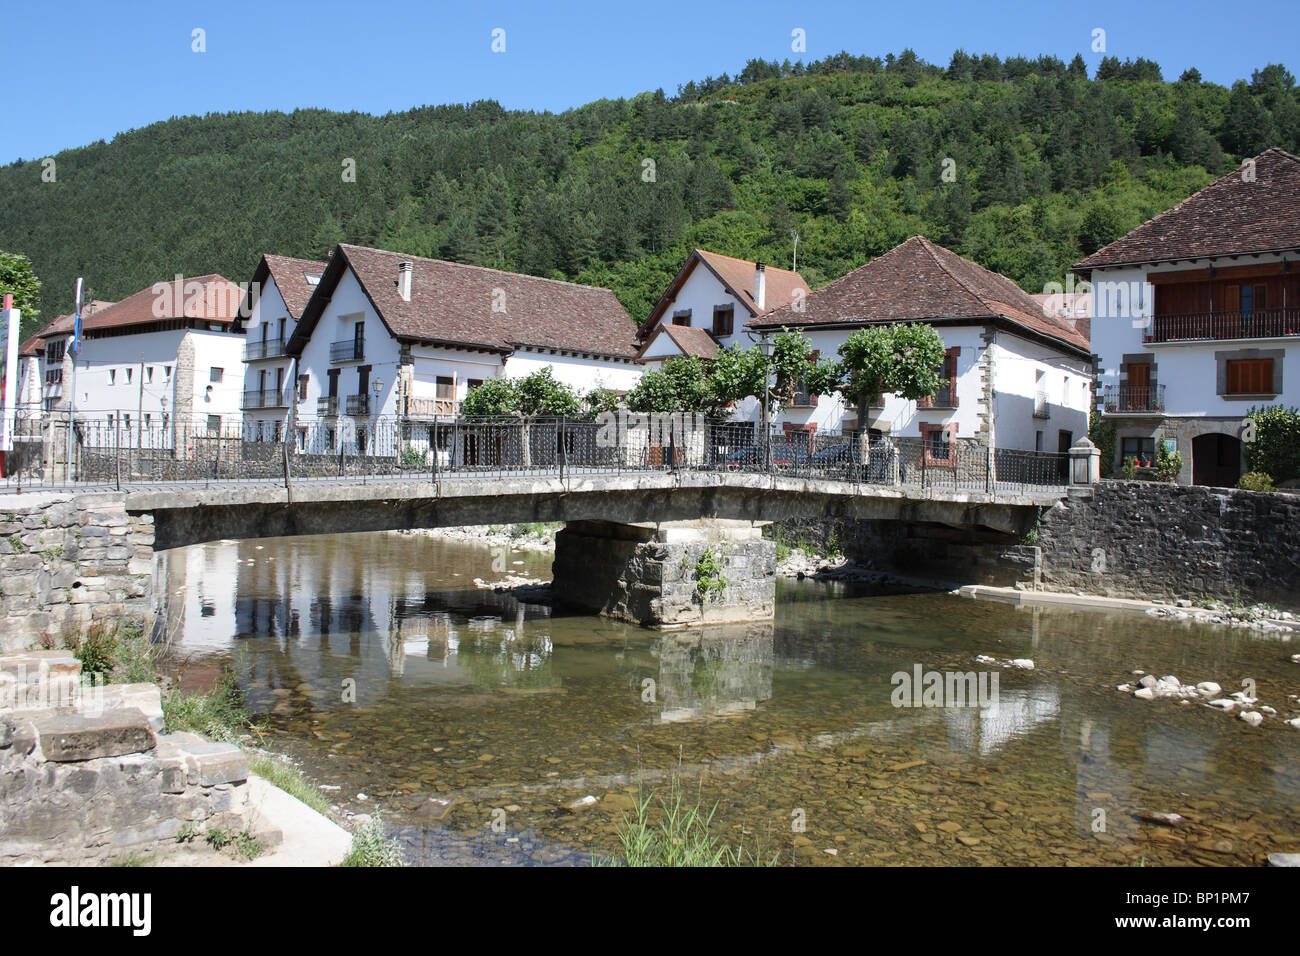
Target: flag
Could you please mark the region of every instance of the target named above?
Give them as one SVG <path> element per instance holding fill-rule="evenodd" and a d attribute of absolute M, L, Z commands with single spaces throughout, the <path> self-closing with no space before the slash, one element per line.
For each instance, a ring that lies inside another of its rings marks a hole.
<path fill-rule="evenodd" d="M 79 277 L 77 280 L 75 302 L 75 313 L 73 335 L 73 340 L 68 351 L 74 355 L 79 351 L 80 342 L 82 333 L 82 320 L 80 311 L 83 279 Z"/>

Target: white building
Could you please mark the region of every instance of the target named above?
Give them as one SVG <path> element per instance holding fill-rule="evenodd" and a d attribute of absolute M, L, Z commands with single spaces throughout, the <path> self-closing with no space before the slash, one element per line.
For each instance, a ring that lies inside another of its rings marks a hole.
<path fill-rule="evenodd" d="M 718 347 L 737 344 L 748 347 L 756 337 L 746 329 L 746 323 L 807 296 L 810 288 L 798 273 L 769 267 L 762 264 L 696 249 L 691 254 L 637 333 L 642 344 L 637 359 L 649 368 L 659 368 L 667 358 L 686 355 L 708 359 L 716 355 Z"/>
<path fill-rule="evenodd" d="M 240 396 L 243 380 L 243 338 L 231 329 L 241 301 L 240 287 L 217 274 L 159 283 L 115 303 L 82 315 L 82 341 L 75 357 L 75 385 L 67 349 L 69 328 L 45 339 L 47 358 L 56 342 L 62 347 L 64 363 L 58 407 L 66 409 L 70 397 L 85 441 L 93 445 L 109 443 L 125 446 L 162 443 L 169 446 L 175 437 L 168 426 L 213 433 L 240 421 Z"/>
<path fill-rule="evenodd" d="M 923 438 L 945 447 L 956 441 L 972 440 L 995 448 L 1051 452 L 1063 451 L 1087 432 L 1091 393 L 1091 358 L 1088 340 L 1068 321 L 1044 313 L 1039 304 L 1011 281 L 917 235 L 841 278 L 808 295 L 801 309 L 789 304 L 748 322 L 754 332 L 779 333 L 782 328 L 801 330 L 822 359 L 831 360 L 854 330 L 872 324 L 924 322 L 939 332 L 947 351 L 942 375 L 948 382 L 932 399 L 916 402 L 891 394 L 869 409 L 871 432 L 898 438 Z M 836 395 L 803 395 L 775 419 L 792 439 L 826 431 L 858 431 L 857 411 Z"/>
<path fill-rule="evenodd" d="M 1241 439 L 1244 415 L 1254 406 L 1300 404 L 1300 239 L 1300 158 L 1274 147 L 1075 265 L 1074 271 L 1092 282 L 1092 343 L 1097 356 L 1102 417 L 1116 424 L 1115 468 L 1127 457 L 1154 464 L 1159 442 L 1181 454 L 1180 483 L 1233 486 L 1244 469 Z"/>
<path fill-rule="evenodd" d="M 272 255 L 263 255 L 246 294 L 237 328 L 245 333 L 243 390 L 242 397 L 244 437 L 251 441 L 280 441 L 284 434 L 290 407 L 298 390 L 294 361 L 286 347 L 326 267 L 326 263 Z"/>
<path fill-rule="evenodd" d="M 612 292 L 605 289 L 344 244 L 336 248 L 289 341 L 288 352 L 297 357 L 299 372 L 297 417 L 300 441 L 324 442 L 305 451 L 333 452 L 342 445 L 364 453 L 368 428 L 379 428 L 380 419 L 399 419 L 408 426 L 456 416 L 468 391 L 492 377 L 522 378 L 543 367 L 581 394 L 600 386 L 622 392 L 632 388 L 643 370 L 636 363 L 636 327 Z M 309 438 L 313 420 L 322 426 Z"/>

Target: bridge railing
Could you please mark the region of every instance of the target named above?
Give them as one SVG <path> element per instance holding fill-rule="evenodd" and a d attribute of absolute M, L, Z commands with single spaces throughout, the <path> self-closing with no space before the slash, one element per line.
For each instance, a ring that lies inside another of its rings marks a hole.
<path fill-rule="evenodd" d="M 295 482 L 381 479 L 435 481 L 463 478 L 544 477 L 682 471 L 736 472 L 841 480 L 857 484 L 1008 493 L 1065 486 L 1068 456 L 988 448 L 939 430 L 921 438 L 873 437 L 864 453 L 855 435 L 774 427 L 765 435 L 755 423 L 715 420 L 692 414 L 648 416 L 625 413 L 605 417 L 462 418 L 433 421 L 352 416 L 297 420 L 275 417 L 224 424 L 214 419 L 178 421 L 160 416 L 81 416 L 70 427 L 66 417 L 46 415 L 19 423 L 20 452 L 9 456 L 0 489 L 76 486 L 114 488 L 172 483 Z"/>

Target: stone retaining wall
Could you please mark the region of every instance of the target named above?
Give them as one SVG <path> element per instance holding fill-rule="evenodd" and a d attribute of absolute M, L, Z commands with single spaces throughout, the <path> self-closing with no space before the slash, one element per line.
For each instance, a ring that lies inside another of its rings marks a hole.
<path fill-rule="evenodd" d="M 172 849 L 185 828 L 197 836 L 217 828 L 230 832 L 245 831 L 251 824 L 247 759 L 237 746 L 209 742 L 189 733 L 162 734 L 162 710 L 158 686 L 145 684 L 93 688 L 79 685 L 79 661 L 59 651 L 0 655 L 0 865 L 112 863 L 131 853 Z"/>
<path fill-rule="evenodd" d="M 20 650 L 59 641 L 66 635 L 77 635 L 95 621 L 147 620 L 151 611 L 154 529 L 152 516 L 127 514 L 124 493 L 62 494 L 5 495 L 0 502 L 0 651 Z"/>

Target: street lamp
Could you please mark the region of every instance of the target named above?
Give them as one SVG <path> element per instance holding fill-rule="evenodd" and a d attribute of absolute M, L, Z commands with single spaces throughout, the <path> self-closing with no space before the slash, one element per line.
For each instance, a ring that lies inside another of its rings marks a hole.
<path fill-rule="evenodd" d="M 763 359 L 763 383 L 760 397 L 761 426 L 763 437 L 763 463 L 765 471 L 770 471 L 771 465 L 770 445 L 769 404 L 769 370 L 770 360 L 774 351 L 774 343 L 769 333 L 764 332 L 760 336 L 757 347 Z"/>
<path fill-rule="evenodd" d="M 383 385 L 382 379 L 378 378 L 373 380 L 372 388 L 375 396 L 374 406 L 375 426 L 372 446 L 372 454 L 378 454 L 379 432 L 380 399 Z"/>

